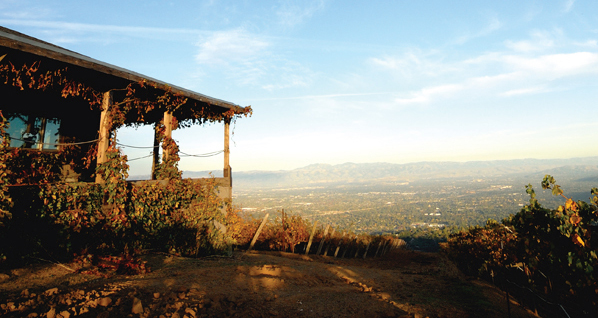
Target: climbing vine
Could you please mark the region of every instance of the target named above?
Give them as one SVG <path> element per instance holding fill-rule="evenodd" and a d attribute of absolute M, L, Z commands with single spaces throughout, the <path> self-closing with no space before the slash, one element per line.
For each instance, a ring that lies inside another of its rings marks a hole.
<path fill-rule="evenodd" d="M 9 143 L 6 137 L 5 132 L 5 128 L 7 124 L 7 119 L 3 115 L 0 109 L 0 177 L 0 228 L 3 224 L 3 220 L 11 217 L 10 210 L 12 206 L 12 200 L 8 194 L 9 176 L 9 172 L 7 162 L 8 157 L 9 159 L 9 153 L 8 149 Z"/>
<path fill-rule="evenodd" d="M 234 121 L 239 117 L 252 115 L 251 107 L 247 107 L 227 110 L 217 106 L 190 100 L 175 92 L 168 86 L 160 87 L 155 83 L 150 83 L 145 80 L 129 83 L 126 87 L 111 89 L 115 100 L 111 106 L 108 127 L 112 131 L 124 126 L 133 126 L 145 124 L 155 124 L 158 128 L 159 136 L 166 159 L 157 167 L 159 176 L 164 179 L 181 178 L 181 173 L 178 169 L 178 147 L 175 141 L 164 134 L 164 127 L 163 116 L 165 112 L 172 113 L 173 127 L 188 127 L 194 124 L 202 124 L 206 122 L 227 121 Z M 16 67 L 9 61 L 4 64 L 0 64 L 0 82 L 24 90 L 28 89 L 35 90 L 58 92 L 63 97 L 77 97 L 86 101 L 91 110 L 101 110 L 102 98 L 102 93 L 74 79 L 70 74 L 68 67 L 52 70 L 43 68 L 40 60 L 29 65 L 25 64 L 21 67 Z M 13 180 L 17 184 L 41 182 L 54 182 L 59 171 L 55 168 L 60 161 L 68 161 L 74 164 L 73 160 L 64 159 L 57 155 L 53 157 L 44 156 L 38 157 L 34 154 L 15 151 L 10 157 L 15 158 L 15 162 L 22 162 L 18 158 L 23 157 L 40 171 L 46 172 L 46 174 L 32 174 L 30 170 L 22 180 Z M 79 152 L 78 162 L 84 163 L 88 168 L 94 161 L 98 151 L 91 146 L 86 153 Z M 12 169 L 9 164 L 8 171 L 16 171 L 21 169 Z M 112 156 L 110 160 L 122 160 Z M 0 62 L 7 57 L 0 57 Z M 70 153 L 74 153 L 72 147 Z"/>
<path fill-rule="evenodd" d="M 224 235 L 226 219 L 221 210 L 225 205 L 217 195 L 214 181 L 200 182 L 182 179 L 178 164 L 180 159 L 176 142 L 165 133 L 164 112 L 172 113 L 172 127 L 183 127 L 217 121 L 233 121 L 239 117 L 252 115 L 251 107 L 228 109 L 200 101 L 190 100 L 166 86 L 142 80 L 129 83 L 125 88 L 111 88 L 113 102 L 110 106 L 108 128 L 111 132 L 123 126 L 155 125 L 163 151 L 162 162 L 155 168 L 158 178 L 165 181 L 145 183 L 135 186 L 125 181 L 128 176 L 127 157 L 117 148 L 114 137 L 110 140 L 105 162 L 95 165 L 98 154 L 98 146 L 61 145 L 56 152 L 44 152 L 9 147 L 10 142 L 5 130 L 9 121 L 0 113 L 0 212 L 0 226 L 10 217 L 14 199 L 9 196 L 8 186 L 27 185 L 39 188 L 39 198 L 25 203 L 27 211 L 20 220 L 22 226 L 28 225 L 30 214 L 39 219 L 41 231 L 56 231 L 50 240 L 43 239 L 35 233 L 26 239 L 32 244 L 44 245 L 44 252 L 65 255 L 83 251 L 89 251 L 117 253 L 146 248 L 163 249 L 175 254 L 194 255 L 221 250 L 233 241 Z M 41 61 L 17 67 L 4 56 L 0 57 L 0 83 L 23 90 L 37 90 L 59 95 L 64 98 L 78 98 L 92 110 L 101 112 L 103 93 L 93 87 L 83 84 L 67 67 L 56 69 L 45 68 Z M 90 183 L 63 183 L 61 167 L 69 164 L 74 170 L 93 169 L 104 182 L 100 184 Z M 1 234 L 6 238 L 18 232 Z M 13 246 L 11 251 L 21 252 L 18 247 Z M 0 248 L 0 257 L 4 257 Z"/>

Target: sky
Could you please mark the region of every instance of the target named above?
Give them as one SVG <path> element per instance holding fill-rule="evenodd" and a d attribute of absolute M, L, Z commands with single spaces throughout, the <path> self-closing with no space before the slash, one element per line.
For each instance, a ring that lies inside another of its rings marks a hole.
<path fill-rule="evenodd" d="M 278 1 L 158 1 L 0 0 L 0 25 L 117 66 L 232 103 L 253 108 L 253 116 L 236 120 L 231 141 L 231 164 L 233 171 L 293 169 L 316 163 L 330 164 L 378 162 L 403 163 L 426 161 L 464 161 L 598 156 L 598 1 L 375 1 L 328 0 Z M 223 124 L 175 130 L 174 138 L 186 154 L 207 154 L 223 149 Z M 183 157 L 179 166 L 184 170 L 222 170 L 223 154 L 211 157 Z M 152 146 L 152 128 L 118 130 L 119 142 L 126 145 Z M 132 175 L 149 173 L 150 158 L 130 161 Z M 131 160 L 148 155 L 146 150 L 124 147 L 124 151 Z"/>

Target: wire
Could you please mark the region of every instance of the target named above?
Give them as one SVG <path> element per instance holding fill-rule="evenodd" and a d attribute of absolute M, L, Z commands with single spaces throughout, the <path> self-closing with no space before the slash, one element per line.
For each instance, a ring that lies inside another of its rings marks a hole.
<path fill-rule="evenodd" d="M 124 147 L 134 148 L 141 149 L 151 149 L 156 147 L 154 146 L 135 146 L 127 145 L 117 142 L 116 143 L 116 144 Z M 158 147 L 160 146 L 155 146 Z"/>
<path fill-rule="evenodd" d="M 194 155 L 185 153 L 185 152 L 180 151 L 178 152 L 184 156 L 189 157 L 209 157 L 218 155 L 224 152 L 224 150 L 218 150 L 220 151 L 215 151 L 210 153 L 200 154 Z"/>
<path fill-rule="evenodd" d="M 210 157 L 218 155 L 224 152 L 224 150 L 220 150 L 202 154 L 190 154 L 180 151 L 178 152 L 184 157 Z M 79 145 L 93 143 L 99 141 L 99 138 L 93 140 L 80 142 L 70 143 L 40 143 L 44 145 L 62 146 L 75 145 Z M 118 145 L 124 147 L 139 149 L 151 149 L 156 148 L 153 146 L 137 146 L 127 145 L 117 142 L 115 143 Z M 151 155 L 132 159 L 127 160 L 132 161 L 140 159 L 146 158 L 153 155 L 153 152 Z M 11 137 L 10 140 L 16 140 L 24 142 L 28 142 L 25 140 Z M 36 142 L 35 144 L 40 144 Z"/>
<path fill-rule="evenodd" d="M 182 156 L 187 157 L 209 157 L 218 155 L 224 152 L 224 150 L 219 150 L 213 152 L 201 154 L 190 154 L 180 151 L 179 152 Z M 125 147 L 140 149 L 152 149 L 156 147 L 154 146 L 135 146 L 127 145 L 117 142 L 118 145 Z"/>
<path fill-rule="evenodd" d="M 132 159 L 127 159 L 127 162 L 133 161 L 146 158 L 154 156 L 153 155 L 153 153 L 152 153 L 149 155 L 145 156 Z"/>

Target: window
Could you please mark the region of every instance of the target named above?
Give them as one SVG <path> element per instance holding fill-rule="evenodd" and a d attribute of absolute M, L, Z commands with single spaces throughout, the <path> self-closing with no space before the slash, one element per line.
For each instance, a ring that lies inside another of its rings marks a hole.
<path fill-rule="evenodd" d="M 56 150 L 59 142 L 59 135 L 60 119 L 51 118 L 53 119 L 30 115 L 12 114 L 8 116 L 9 120 L 9 126 L 6 132 L 9 137 L 10 143 L 10 147 L 30 149 L 47 150 Z"/>

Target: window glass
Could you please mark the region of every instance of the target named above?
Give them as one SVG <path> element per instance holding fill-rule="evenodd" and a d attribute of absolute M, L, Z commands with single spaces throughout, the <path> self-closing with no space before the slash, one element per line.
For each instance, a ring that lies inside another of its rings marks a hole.
<path fill-rule="evenodd" d="M 57 144 L 59 140 L 59 131 L 60 121 L 56 119 L 52 119 L 46 120 L 45 130 L 42 129 L 43 118 L 29 115 L 13 114 L 15 115 L 9 116 L 9 126 L 6 130 L 6 132 L 10 137 L 10 147 L 36 149 L 40 149 L 40 143 L 44 143 L 43 149 L 57 149 Z"/>
<path fill-rule="evenodd" d="M 57 119 L 47 119 L 46 122 L 45 131 L 44 129 L 43 149 L 48 149 L 52 150 L 57 149 L 57 145 L 59 142 L 59 133 L 60 121 Z"/>

